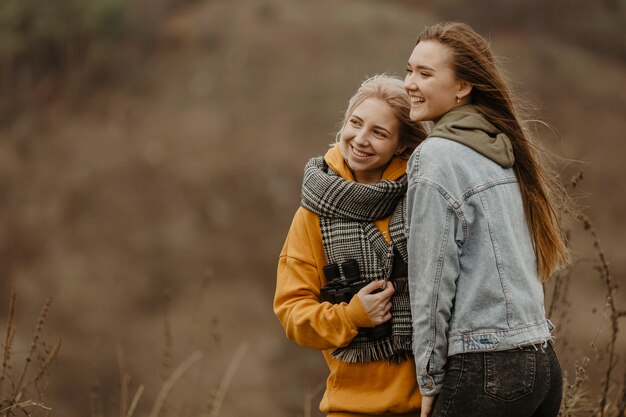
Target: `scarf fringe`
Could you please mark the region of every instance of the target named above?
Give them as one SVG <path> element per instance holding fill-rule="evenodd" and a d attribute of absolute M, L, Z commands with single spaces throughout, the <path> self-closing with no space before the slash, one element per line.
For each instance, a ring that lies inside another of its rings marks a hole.
<path fill-rule="evenodd" d="M 413 356 L 411 338 L 393 335 L 379 341 L 373 345 L 369 345 L 365 348 L 350 345 L 346 347 L 337 349 L 331 353 L 331 356 L 344 362 L 350 363 L 367 362 L 383 360 L 388 360 L 390 363 L 399 364 Z"/>
<path fill-rule="evenodd" d="M 390 281 L 393 283 L 396 295 L 397 294 L 404 294 L 409 292 L 408 282 L 408 278 L 397 278 Z"/>

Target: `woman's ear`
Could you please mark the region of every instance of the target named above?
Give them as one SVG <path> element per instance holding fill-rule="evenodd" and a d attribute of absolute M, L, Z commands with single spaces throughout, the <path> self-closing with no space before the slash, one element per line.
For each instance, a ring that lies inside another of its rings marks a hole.
<path fill-rule="evenodd" d="M 394 153 L 395 156 L 398 156 L 402 154 L 407 148 L 407 146 L 399 146 Z"/>
<path fill-rule="evenodd" d="M 457 102 L 459 102 L 465 98 L 466 97 L 468 97 L 471 92 L 472 88 L 472 85 L 468 82 L 463 80 L 459 80 L 458 83 Z"/>

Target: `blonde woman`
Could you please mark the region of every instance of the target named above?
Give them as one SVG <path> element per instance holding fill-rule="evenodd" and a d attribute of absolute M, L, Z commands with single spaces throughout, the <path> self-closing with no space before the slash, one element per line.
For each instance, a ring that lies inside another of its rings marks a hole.
<path fill-rule="evenodd" d="M 407 259 L 404 210 L 407 160 L 412 151 L 427 135 L 421 125 L 409 119 L 410 104 L 401 79 L 381 75 L 366 80 L 350 100 L 335 144 L 324 156 L 311 159 L 305 167 L 301 206 L 296 212 L 279 259 L 274 309 L 289 338 L 301 345 L 322 351 L 330 372 L 319 410 L 335 417 L 377 415 L 418 416 L 420 403 L 411 344 L 411 322 L 407 280 Z"/>

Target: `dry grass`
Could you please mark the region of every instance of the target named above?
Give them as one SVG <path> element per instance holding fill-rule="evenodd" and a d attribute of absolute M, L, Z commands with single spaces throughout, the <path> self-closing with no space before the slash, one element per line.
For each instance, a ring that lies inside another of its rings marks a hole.
<path fill-rule="evenodd" d="M 14 288 L 10 296 L 9 311 L 6 327 L 6 334 L 2 348 L 3 356 L 0 374 L 0 416 L 6 417 L 13 416 L 19 411 L 29 416 L 49 415 L 52 409 L 46 405 L 44 398 L 45 390 L 47 386 L 46 379 L 51 366 L 57 358 L 61 345 L 61 339 L 53 345 L 47 345 L 43 339 L 43 333 L 46 319 L 52 302 L 52 298 L 48 298 L 39 315 L 32 336 L 32 340 L 26 354 L 22 359 L 19 349 L 14 349 L 16 331 L 15 326 L 15 311 L 17 300 L 17 294 Z"/>
<path fill-rule="evenodd" d="M 557 274 L 551 284 L 552 293 L 548 306 L 549 317 L 557 314 L 564 319 L 571 310 L 572 302 L 569 290 L 571 282 L 575 279 L 574 272 L 577 265 L 584 261 L 592 262 L 594 271 L 596 272 L 605 292 L 605 302 L 603 314 L 590 347 L 595 354 L 593 359 L 586 355 L 575 364 L 575 374 L 573 378 L 564 372 L 564 393 L 560 416 L 565 417 L 583 416 L 604 417 L 623 417 L 626 392 L 626 363 L 622 357 L 623 377 L 616 380 L 614 373 L 620 369 L 620 358 L 616 351 L 618 338 L 620 333 L 620 319 L 626 316 L 625 311 L 618 308 L 616 301 L 618 287 L 611 272 L 607 258 L 594 225 L 586 215 L 579 211 L 571 210 L 563 216 L 568 216 L 575 221 L 581 232 L 589 236 L 595 258 L 589 260 L 583 259 L 576 260 L 571 267 Z M 605 367 L 601 381 L 590 380 L 588 375 L 590 366 L 597 367 Z M 599 336 L 606 321 L 609 325 L 608 340 L 604 346 L 598 346 Z M 584 175 L 580 172 L 570 180 L 571 190 L 577 189 Z M 570 237 L 575 231 L 573 226 L 567 233 Z"/>
<path fill-rule="evenodd" d="M 8 317 L 2 352 L 2 365 L 0 375 L 0 416 L 7 417 L 22 414 L 35 417 L 52 415 L 53 408 L 45 400 L 46 377 L 52 365 L 57 358 L 61 345 L 60 339 L 53 347 L 44 342 L 43 334 L 52 299 L 48 298 L 40 313 L 32 334 L 30 346 L 22 351 L 14 349 L 16 331 L 15 324 L 15 316 L 17 293 L 13 289 L 10 300 Z M 165 407 L 175 387 L 192 370 L 205 370 L 197 364 L 206 357 L 206 349 L 199 349 L 192 352 L 172 370 L 164 378 L 149 411 L 141 412 L 141 401 L 144 396 L 145 388 L 144 383 L 132 388 L 131 375 L 125 362 L 123 349 L 118 343 L 117 352 L 119 375 L 119 417 L 132 417 L 142 414 L 152 417 L 180 415 L 181 404 Z M 203 384 L 203 388 L 196 389 L 191 401 L 198 405 L 194 410 L 187 410 L 186 415 L 202 417 L 218 417 L 225 397 L 236 373 L 249 348 L 249 343 L 242 343 L 234 354 L 216 388 L 212 389 Z M 99 358 L 95 358 L 93 370 L 94 374 L 90 391 L 90 417 L 104 417 L 107 413 L 106 394 L 97 370 Z M 167 314 L 164 317 L 165 328 L 162 355 L 162 361 L 173 361 L 173 347 L 174 337 L 170 327 L 171 323 Z M 202 304 L 200 300 L 207 288 L 207 280 L 203 281 L 198 301 L 194 309 L 194 322 L 199 318 L 198 308 Z M 211 329 L 210 340 L 214 344 L 218 339 Z M 172 402 L 190 399 L 179 395 Z M 206 375 L 200 375 L 200 379 L 207 380 Z M 198 340 L 197 333 L 193 339 Z M 166 303 L 166 311 L 170 306 Z"/>
<path fill-rule="evenodd" d="M 211 350 L 220 340 L 213 326 L 215 322 L 211 320 L 212 325 L 208 325 L 202 316 L 203 307 L 207 304 L 208 290 L 212 275 L 208 270 L 196 294 L 197 298 L 190 306 L 190 318 L 182 321 L 192 324 L 183 336 L 176 330 L 185 332 L 185 329 L 177 329 L 173 322 L 170 292 L 166 288 L 163 299 L 163 331 L 162 335 L 160 385 L 152 402 L 150 390 L 145 388 L 153 385 L 149 382 L 131 384 L 131 372 L 126 361 L 123 347 L 118 343 L 116 351 L 119 377 L 118 417 L 134 417 L 141 414 L 150 417 L 179 416 L 218 417 L 229 388 L 249 347 L 248 343 L 242 342 L 231 359 L 217 385 L 213 387 L 209 381 L 218 365 L 209 364 Z M 96 374 L 93 385 L 99 388 L 92 390 L 92 408 L 91 417 L 103 417 L 108 414 L 103 410 L 112 409 L 105 400 L 106 396 L 100 386 L 99 379 Z M 181 341 L 186 341 L 185 352 L 190 352 L 175 366 L 177 359 L 175 345 Z M 158 363 L 158 358 L 153 358 L 154 363 Z M 183 387 L 176 387 L 184 383 Z"/>
<path fill-rule="evenodd" d="M 208 395 L 209 390 L 203 391 L 201 395 L 194 399 L 198 404 L 206 402 L 207 397 L 211 398 L 208 404 L 200 409 L 196 410 L 192 415 L 200 417 L 218 417 L 222 406 L 223 400 L 238 369 L 249 347 L 248 343 L 242 343 L 231 360 L 213 396 Z M 167 415 L 177 415 L 171 410 L 167 411 L 164 407 L 174 387 L 204 356 L 201 351 L 194 351 L 183 361 L 176 367 L 163 383 L 154 402 L 148 415 L 150 417 L 157 417 Z M 139 385 L 131 403 L 127 407 L 130 377 L 127 371 L 120 369 L 123 379 L 122 389 L 120 391 L 120 417 L 134 417 L 141 398 L 144 392 L 145 388 L 144 384 Z"/>

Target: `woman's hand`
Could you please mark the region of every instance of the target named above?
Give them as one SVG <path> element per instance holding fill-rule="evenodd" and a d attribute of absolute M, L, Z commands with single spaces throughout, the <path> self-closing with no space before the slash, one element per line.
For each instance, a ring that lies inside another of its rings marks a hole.
<path fill-rule="evenodd" d="M 385 289 L 379 292 L 375 292 L 385 286 L 385 280 L 378 280 L 370 283 L 361 289 L 357 294 L 366 310 L 370 319 L 375 326 L 383 323 L 391 319 L 391 298 L 395 291 L 393 286 L 389 281 L 387 284 Z"/>
<path fill-rule="evenodd" d="M 436 396 L 422 396 L 421 408 L 421 412 L 420 417 L 429 417 L 432 413 L 434 407 L 434 403 L 436 399 Z"/>

